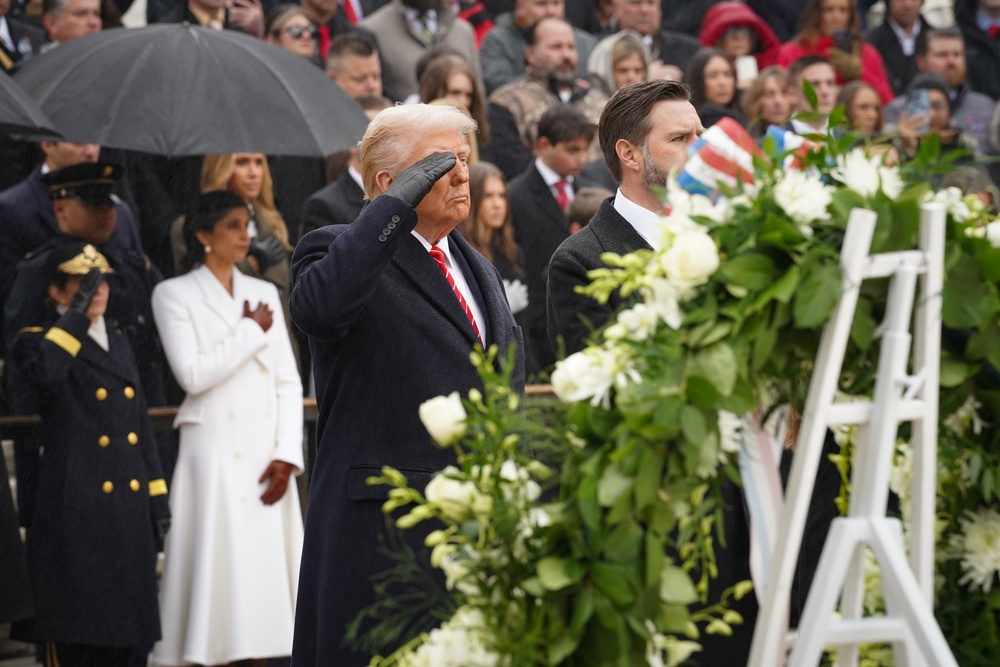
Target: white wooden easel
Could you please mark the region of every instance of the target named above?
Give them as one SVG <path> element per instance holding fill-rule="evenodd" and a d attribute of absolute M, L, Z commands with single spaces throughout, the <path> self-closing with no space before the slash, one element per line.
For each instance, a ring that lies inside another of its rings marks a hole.
<path fill-rule="evenodd" d="M 874 212 L 857 209 L 850 216 L 842 250 L 843 292 L 823 333 L 801 425 L 773 560 L 756 625 L 749 664 L 755 667 L 783 666 L 790 592 L 803 531 L 827 427 L 834 424 L 859 425 L 849 515 L 833 521 L 788 661 L 790 665 L 815 667 L 825 646 L 837 645 L 839 665 L 857 666 L 859 644 L 888 643 L 893 646 L 897 665 L 958 666 L 933 616 L 934 516 L 943 259 L 946 216 L 942 204 L 926 204 L 920 212 L 920 250 L 869 255 L 876 219 Z M 834 398 L 863 279 L 891 277 L 875 391 L 871 402 L 837 404 Z M 886 517 L 888 487 L 899 422 L 913 421 L 913 521 L 908 564 L 900 521 Z M 862 618 L 865 548 L 871 548 L 882 568 L 886 616 Z M 913 374 L 907 372 L 911 347 L 910 322 L 918 273 L 920 285 L 915 324 Z M 841 620 L 832 619 L 840 599 Z"/>

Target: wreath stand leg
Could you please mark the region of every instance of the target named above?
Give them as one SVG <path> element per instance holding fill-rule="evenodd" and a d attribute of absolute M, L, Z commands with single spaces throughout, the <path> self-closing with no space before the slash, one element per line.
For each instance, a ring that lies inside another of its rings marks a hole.
<path fill-rule="evenodd" d="M 755 667 L 771 667 L 784 664 L 789 595 L 825 432 L 830 424 L 859 424 L 859 445 L 848 517 L 834 520 L 810 591 L 789 665 L 818 665 L 824 646 L 839 645 L 841 665 L 857 665 L 858 645 L 875 642 L 892 643 L 898 664 L 958 666 L 934 618 L 931 604 L 933 565 L 933 507 L 917 507 L 916 523 L 931 523 L 914 528 L 913 564 L 908 563 L 899 521 L 885 517 L 889 479 L 899 422 L 914 421 L 922 474 L 915 481 L 914 497 L 934 496 L 935 485 L 938 367 L 940 339 L 921 330 L 940 327 L 941 274 L 943 263 L 945 212 L 942 205 L 928 204 L 921 211 L 920 250 L 869 256 L 877 216 L 871 211 L 853 210 L 842 249 L 843 291 L 822 338 L 805 409 L 776 546 L 776 555 L 756 624 L 750 662 Z M 875 391 L 872 402 L 836 404 L 834 398 L 862 280 L 892 276 Z M 871 548 L 882 568 L 887 614 L 881 618 L 862 618 L 865 549 Z M 910 354 L 910 323 L 918 274 L 923 274 L 918 311 L 914 376 L 906 373 Z M 840 598 L 841 621 L 832 620 Z"/>

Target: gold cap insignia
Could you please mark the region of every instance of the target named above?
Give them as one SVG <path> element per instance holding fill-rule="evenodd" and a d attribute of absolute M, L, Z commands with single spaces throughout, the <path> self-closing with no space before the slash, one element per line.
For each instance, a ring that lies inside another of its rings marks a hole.
<path fill-rule="evenodd" d="M 86 275 L 93 269 L 99 269 L 101 273 L 107 274 L 113 272 L 112 268 L 105 257 L 91 244 L 87 244 L 83 248 L 81 252 L 75 256 L 59 264 L 57 268 L 59 272 L 70 275 Z"/>

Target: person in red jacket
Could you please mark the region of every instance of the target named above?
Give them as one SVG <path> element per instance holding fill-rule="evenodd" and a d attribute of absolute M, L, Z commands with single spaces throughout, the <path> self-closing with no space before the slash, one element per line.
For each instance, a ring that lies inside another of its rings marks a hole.
<path fill-rule="evenodd" d="M 761 69 L 774 64 L 781 42 L 767 23 L 744 2 L 732 0 L 725 0 L 712 5 L 706 12 L 699 35 L 699 42 L 704 47 L 714 47 L 720 49 L 733 61 L 740 56 L 752 55 L 756 57 L 758 66 Z"/>
<path fill-rule="evenodd" d="M 871 84 L 878 91 L 883 103 L 888 103 L 894 97 L 886 74 L 881 56 L 875 48 L 865 42 L 861 31 L 860 22 L 853 0 L 809 0 L 802 18 L 800 30 L 796 37 L 778 48 L 777 64 L 786 67 L 803 56 L 815 54 L 827 57 L 835 67 L 839 86 L 850 80 L 863 80 Z"/>

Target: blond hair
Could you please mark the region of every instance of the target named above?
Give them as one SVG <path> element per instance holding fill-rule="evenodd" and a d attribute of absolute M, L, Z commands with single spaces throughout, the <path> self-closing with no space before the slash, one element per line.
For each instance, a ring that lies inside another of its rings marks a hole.
<path fill-rule="evenodd" d="M 359 143 L 362 176 L 366 198 L 371 200 L 380 193 L 376 178 L 379 171 L 397 172 L 412 159 L 415 152 L 421 148 L 421 138 L 435 132 L 453 130 L 466 139 L 477 130 L 477 123 L 456 107 L 444 105 L 412 104 L 393 106 L 378 113 L 368 126 L 367 130 Z"/>
<path fill-rule="evenodd" d="M 257 198 L 251 202 L 257 219 L 270 227 L 285 249 L 291 251 L 293 247 L 290 242 L 286 224 L 276 207 L 273 195 L 273 183 L 266 156 L 263 161 L 263 173 L 261 190 Z M 229 183 L 234 171 L 235 153 L 228 154 L 213 154 L 205 156 L 201 174 L 201 193 L 217 190 L 229 190 Z"/>

